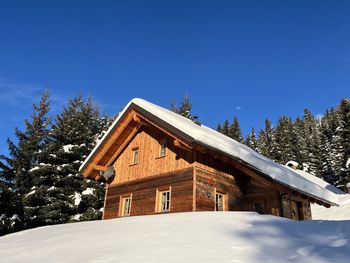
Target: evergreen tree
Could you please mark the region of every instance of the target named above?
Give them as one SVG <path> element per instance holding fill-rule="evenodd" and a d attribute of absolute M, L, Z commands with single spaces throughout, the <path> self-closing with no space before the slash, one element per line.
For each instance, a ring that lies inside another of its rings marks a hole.
<path fill-rule="evenodd" d="M 252 149 L 256 151 L 257 149 L 257 140 L 254 127 L 253 126 L 249 135 L 248 133 L 246 140 L 245 139 L 245 144 Z"/>
<path fill-rule="evenodd" d="M 21 206 L 20 197 L 15 188 L 15 178 L 14 171 L 11 166 L 11 159 L 2 155 L 0 157 L 0 236 L 5 234 L 19 230 L 22 228 L 22 221 L 19 216 L 19 214 L 22 214 L 20 210 Z"/>
<path fill-rule="evenodd" d="M 327 110 L 324 116 L 321 120 L 320 129 L 320 151 L 321 173 L 321 177 L 328 182 L 335 185 L 338 180 L 334 165 L 333 164 L 332 147 L 332 143 L 336 129 L 337 125 L 336 124 L 336 119 L 333 107 L 330 111 Z"/>
<path fill-rule="evenodd" d="M 241 132 L 240 126 L 238 120 L 239 119 L 235 116 L 233 120 L 233 123 L 230 125 L 228 133 L 228 136 L 237 141 L 242 143 L 243 142 L 243 138 Z"/>
<path fill-rule="evenodd" d="M 223 124 L 221 131 L 221 133 L 227 136 L 229 136 L 229 123 L 227 119 L 226 119 Z"/>
<path fill-rule="evenodd" d="M 275 135 L 275 131 L 272 126 L 271 122 L 269 119 L 265 119 L 265 124 L 264 128 L 259 131 L 259 134 L 257 142 L 257 151 L 263 155 L 273 160 L 275 160 L 276 154 L 276 146 Z"/>
<path fill-rule="evenodd" d="M 27 206 L 31 208 L 31 226 L 62 223 L 73 221 L 96 219 L 101 218 L 101 212 L 100 210 L 103 205 L 104 191 L 103 185 L 94 181 L 83 179 L 78 173 L 79 166 L 94 147 L 97 135 L 101 132 L 101 127 L 105 121 L 99 120 L 99 112 L 92 104 L 91 99 L 83 100 L 81 95 L 70 100 L 67 107 L 65 107 L 62 113 L 58 115 L 50 133 L 52 139 L 42 153 L 42 162 L 31 171 L 39 179 L 35 187 L 26 197 Z M 33 204 L 40 204 L 34 208 Z"/>
<path fill-rule="evenodd" d="M 308 167 L 307 171 L 316 176 L 321 177 L 321 173 L 320 150 L 320 142 L 319 125 L 318 123 L 312 114 L 308 109 L 305 109 L 303 118 L 302 122 L 303 130 L 302 137 L 305 144 L 303 151 L 304 155 L 304 162 Z"/>
<path fill-rule="evenodd" d="M 337 154 L 335 156 L 335 163 L 338 173 L 340 181 L 340 185 L 344 188 L 345 185 L 350 182 L 350 170 L 348 162 L 350 158 L 350 99 L 342 99 L 337 109 L 337 116 L 339 125 L 336 130 L 335 135 L 335 149 L 337 150 Z"/>
<path fill-rule="evenodd" d="M 276 145 L 275 156 L 275 160 L 280 163 L 283 164 L 287 163 L 287 162 L 292 160 L 296 160 L 296 153 L 297 149 L 296 142 L 296 137 L 294 132 L 293 123 L 291 119 L 285 116 L 282 116 L 279 120 L 275 131 Z"/>
<path fill-rule="evenodd" d="M 30 171 L 39 164 L 41 154 L 47 142 L 48 134 L 48 127 L 50 126 L 51 118 L 47 116 L 49 111 L 49 94 L 45 91 L 42 96 L 39 105 L 33 104 L 34 112 L 30 120 L 25 120 L 25 130 L 23 131 L 16 129 L 17 145 L 8 139 L 8 142 L 10 157 L 7 158 L 7 162 L 10 166 L 9 167 L 13 171 L 15 179 L 15 190 L 16 196 L 20 198 L 20 202 L 18 202 L 17 212 L 21 221 L 26 226 L 29 216 L 27 207 L 24 200 L 32 190 L 32 187 L 37 183 L 37 179 Z"/>
<path fill-rule="evenodd" d="M 193 116 L 191 111 L 192 109 L 192 104 L 190 101 L 188 96 L 186 95 L 183 100 L 179 108 L 178 106 L 177 108 L 175 100 L 172 100 L 170 108 L 170 110 L 179 114 L 189 119 L 194 120 L 194 116 Z"/>
<path fill-rule="evenodd" d="M 217 131 L 221 133 L 222 133 L 222 128 L 220 124 L 218 124 L 216 130 Z"/>

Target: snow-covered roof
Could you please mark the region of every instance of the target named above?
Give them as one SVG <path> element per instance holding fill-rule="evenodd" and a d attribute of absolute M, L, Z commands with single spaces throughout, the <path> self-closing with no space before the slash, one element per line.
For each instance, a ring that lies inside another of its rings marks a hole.
<path fill-rule="evenodd" d="M 338 205 L 338 199 L 336 194 L 310 179 L 283 165 L 278 164 L 256 152 L 250 148 L 212 129 L 203 125 L 199 125 L 184 117 L 169 110 L 139 98 L 136 98 L 130 101 L 118 117 L 113 123 L 99 143 L 96 146 L 81 166 L 80 171 L 84 167 L 113 129 L 120 121 L 126 112 L 131 108 L 137 109 L 148 116 L 169 127 L 183 136 L 191 143 L 196 143 L 214 150 L 234 159 L 239 160 L 265 175 L 274 181 L 304 193 L 307 195 L 334 205 Z"/>

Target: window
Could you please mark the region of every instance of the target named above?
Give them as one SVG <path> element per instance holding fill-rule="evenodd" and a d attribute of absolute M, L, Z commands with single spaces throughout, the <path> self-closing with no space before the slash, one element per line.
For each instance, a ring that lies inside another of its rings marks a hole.
<path fill-rule="evenodd" d="M 224 211 L 225 209 L 225 195 L 220 193 L 216 193 L 215 204 L 215 211 Z"/>
<path fill-rule="evenodd" d="M 156 207 L 156 212 L 161 213 L 169 212 L 170 210 L 170 202 L 171 192 L 169 187 L 167 190 L 161 191 L 160 192 L 157 188 Z"/>
<path fill-rule="evenodd" d="M 134 148 L 133 151 L 132 164 L 137 164 L 139 161 L 139 150 L 138 148 Z"/>
<path fill-rule="evenodd" d="M 130 195 L 131 196 L 121 197 L 121 211 L 120 215 L 123 216 L 129 216 L 131 211 L 131 206 L 132 196 Z"/>
<path fill-rule="evenodd" d="M 162 142 L 160 145 L 160 152 L 159 157 L 165 157 L 166 155 L 166 146 L 167 146 L 166 142 Z"/>

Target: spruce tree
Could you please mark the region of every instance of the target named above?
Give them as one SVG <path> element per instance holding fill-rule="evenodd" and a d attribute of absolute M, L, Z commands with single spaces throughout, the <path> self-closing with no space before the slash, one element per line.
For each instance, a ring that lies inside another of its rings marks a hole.
<path fill-rule="evenodd" d="M 183 116 L 189 119 L 194 120 L 194 116 L 192 114 L 192 106 L 193 106 L 188 96 L 186 95 L 181 103 L 180 107 L 177 107 L 175 100 L 172 100 L 170 108 L 170 110 Z"/>
<path fill-rule="evenodd" d="M 254 127 L 253 126 L 249 135 L 248 133 L 246 140 L 245 139 L 245 144 L 249 147 L 254 150 L 257 150 L 257 140 Z"/>
<path fill-rule="evenodd" d="M 227 119 L 226 119 L 223 124 L 221 131 L 221 133 L 227 136 L 229 136 L 229 123 Z"/>
<path fill-rule="evenodd" d="M 344 188 L 345 185 L 350 182 L 350 169 L 348 161 L 350 158 L 350 100 L 343 98 L 337 108 L 337 117 L 339 125 L 336 130 L 335 135 L 335 148 L 337 151 L 335 158 L 335 163 L 338 173 L 340 181 L 340 185 Z"/>
<path fill-rule="evenodd" d="M 295 160 L 296 158 L 296 150 L 297 152 L 296 145 L 296 137 L 294 132 L 293 123 L 291 119 L 285 116 L 282 116 L 278 121 L 275 132 L 276 143 L 275 160 L 280 163 L 283 164 L 287 163 L 288 161 Z"/>
<path fill-rule="evenodd" d="M 275 131 L 269 119 L 265 119 L 265 124 L 264 128 L 259 131 L 259 134 L 257 142 L 257 151 L 263 155 L 273 160 L 275 160 L 276 156 L 276 150 Z"/>
<path fill-rule="evenodd" d="M 43 153 L 43 162 L 38 168 L 33 171 L 40 180 L 38 185 L 28 197 L 29 204 L 35 202 L 40 204 L 32 219 L 33 226 L 62 223 L 85 220 L 97 219 L 101 217 L 101 209 L 103 205 L 104 192 L 104 188 L 102 184 L 91 180 L 86 180 L 78 174 L 79 167 L 83 161 L 95 145 L 96 138 L 101 131 L 101 125 L 104 121 L 99 120 L 99 111 L 93 105 L 91 99 L 83 100 L 81 95 L 70 100 L 67 107 L 65 107 L 62 113 L 57 116 L 51 131 L 51 140 Z"/>
<path fill-rule="evenodd" d="M 20 230 L 23 226 L 21 218 L 18 216 L 22 214 L 21 207 L 21 202 L 20 197 L 15 187 L 15 176 L 14 171 L 11 166 L 11 159 L 2 155 L 0 157 L 0 236 L 8 233 L 13 232 Z"/>
<path fill-rule="evenodd" d="M 337 174 L 334 165 L 333 161 L 334 159 L 332 155 L 333 140 L 336 129 L 336 122 L 335 115 L 333 107 L 331 110 L 327 110 L 325 114 L 321 120 L 320 129 L 320 151 L 321 173 L 321 177 L 326 181 L 336 186 L 338 179 Z"/>
<path fill-rule="evenodd" d="M 233 123 L 230 125 L 228 133 L 228 136 L 237 141 L 242 143 L 243 142 L 243 138 L 241 132 L 240 126 L 238 120 L 239 119 L 235 116 L 233 120 Z"/>
<path fill-rule="evenodd" d="M 45 91 L 42 96 L 39 105 L 33 104 L 34 112 L 30 120 L 25 120 L 25 130 L 23 131 L 16 129 L 17 144 L 13 143 L 9 138 L 8 141 L 10 157 L 8 157 L 8 162 L 13 170 L 15 177 L 15 189 L 19 196 L 21 201 L 18 207 L 19 215 L 26 228 L 30 222 L 31 208 L 27 206 L 26 199 L 28 195 L 32 192 L 39 179 L 31 172 L 40 164 L 40 160 L 43 149 L 45 148 L 48 140 L 48 134 L 51 121 L 50 117 L 48 116 L 49 108 L 49 95 L 47 91 Z M 32 204 L 37 207 L 40 204 Z"/>

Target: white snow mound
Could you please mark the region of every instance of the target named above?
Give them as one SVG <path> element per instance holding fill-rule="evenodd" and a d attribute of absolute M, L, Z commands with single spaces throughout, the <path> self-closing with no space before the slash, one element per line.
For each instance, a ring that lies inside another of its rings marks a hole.
<path fill-rule="evenodd" d="M 91 262 L 124 262 L 128 263 L 149 262 L 165 262 L 170 263 L 199 262 L 203 263 L 214 262 L 242 262 L 246 263 L 255 262 L 333 262 L 342 263 L 349 262 L 350 254 L 350 221 L 294 221 L 282 218 L 246 212 L 197 212 L 147 216 L 131 217 L 102 221 L 85 222 L 43 227 L 8 235 L 0 238 L 0 259 L 5 259 L 5 263 L 37 263 L 58 262 L 62 263 Z"/>

